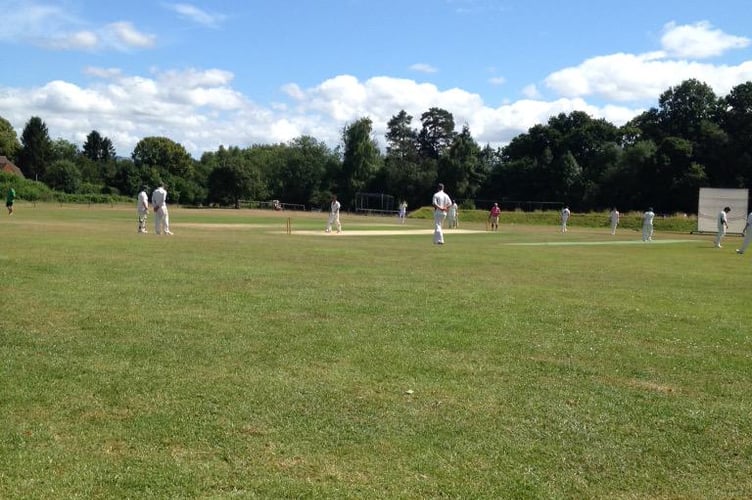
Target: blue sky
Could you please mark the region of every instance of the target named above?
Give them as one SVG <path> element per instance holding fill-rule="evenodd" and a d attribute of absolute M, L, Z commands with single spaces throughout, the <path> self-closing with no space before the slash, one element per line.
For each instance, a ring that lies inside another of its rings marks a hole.
<path fill-rule="evenodd" d="M 343 126 L 366 115 L 373 120 L 375 138 L 382 144 L 386 122 L 403 108 L 412 115 L 414 128 L 420 128 L 419 115 L 435 105 L 453 113 L 458 128 L 466 123 L 479 143 L 501 146 L 518 134 L 558 113 L 580 110 L 619 125 L 655 104 L 662 91 L 691 77 L 708 83 L 719 96 L 752 77 L 752 13 L 742 0 L 579 1 L 525 0 L 220 0 L 204 2 L 67 0 L 0 0 L 4 28 L 0 32 L 0 112 L 20 133 L 31 115 L 43 118 L 53 139 L 64 138 L 80 146 L 91 129 L 111 138 L 119 155 L 128 157 L 137 141 L 146 136 L 166 136 L 184 145 L 195 158 L 218 147 L 284 142 L 304 134 L 337 146 Z"/>

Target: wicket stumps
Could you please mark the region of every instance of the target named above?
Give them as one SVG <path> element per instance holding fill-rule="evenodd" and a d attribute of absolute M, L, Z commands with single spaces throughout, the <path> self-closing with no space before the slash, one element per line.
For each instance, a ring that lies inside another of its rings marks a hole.
<path fill-rule="evenodd" d="M 286 234 L 290 235 L 292 230 L 291 217 L 288 217 L 286 220 Z"/>

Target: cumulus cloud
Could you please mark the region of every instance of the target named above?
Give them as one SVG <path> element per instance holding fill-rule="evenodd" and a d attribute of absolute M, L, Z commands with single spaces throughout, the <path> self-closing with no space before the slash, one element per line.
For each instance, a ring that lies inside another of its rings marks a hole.
<path fill-rule="evenodd" d="M 151 76 L 125 75 L 120 69 L 89 67 L 85 73 L 94 80 L 85 87 L 57 80 L 35 89 L 0 89 L 0 107 L 6 116 L 19 130 L 30 116 L 41 116 L 49 126 L 51 136 L 82 142 L 88 132 L 95 129 L 112 140 L 119 154 L 128 155 L 140 138 L 156 135 L 168 136 L 181 143 L 196 157 L 223 144 L 243 147 L 260 143 L 286 142 L 302 135 L 311 135 L 333 147 L 339 143 L 342 126 L 365 116 L 371 118 L 377 140 L 382 146 L 387 121 L 403 109 L 414 117 L 413 126 L 420 129 L 420 115 L 433 106 L 449 110 L 458 124 L 468 124 L 474 136 L 480 143 L 501 146 L 518 134 L 558 113 L 583 110 L 595 116 L 624 122 L 638 113 L 639 109 L 614 106 L 603 108 L 587 104 L 583 99 L 562 98 L 552 101 L 526 99 L 494 108 L 487 106 L 479 95 L 459 88 L 441 89 L 431 83 L 381 76 L 362 81 L 351 75 L 338 75 L 305 90 L 296 84 L 285 85 L 284 90 L 290 100 L 285 106 L 259 106 L 231 87 L 233 74 L 219 69 L 202 70 L 192 69 L 155 72 Z"/>
<path fill-rule="evenodd" d="M 14 0 L 0 0 L 0 10 L 3 14 L 3 28 L 0 32 L 0 40 L 8 42 L 31 42 L 41 44 L 48 43 L 52 40 L 69 38 L 71 32 L 79 29 L 82 23 L 63 8 L 53 5 L 44 4 L 32 1 Z"/>
<path fill-rule="evenodd" d="M 153 47 L 156 42 L 156 35 L 141 32 L 128 21 L 118 21 L 99 26 L 91 26 L 87 22 L 60 6 L 33 1 L 13 0 L 0 0 L 0 12 L 3 12 L 3 28 L 0 32 L 0 41 L 12 43 L 26 43 L 53 50 L 70 51 L 81 51 L 145 49 Z"/>
<path fill-rule="evenodd" d="M 439 70 L 430 64 L 424 63 L 417 63 L 410 66 L 410 70 L 418 72 L 428 74 L 435 73 Z"/>
<path fill-rule="evenodd" d="M 543 97 L 538 89 L 537 85 L 533 84 L 527 84 L 522 90 L 522 95 L 530 99 L 538 99 Z"/>
<path fill-rule="evenodd" d="M 692 77 L 705 82 L 717 93 L 724 94 L 739 83 L 752 79 L 752 62 L 747 61 L 736 66 L 720 65 L 699 62 L 695 59 L 719 54 L 728 49 L 746 46 L 750 40 L 725 34 L 705 23 L 681 26 L 669 22 L 662 40 L 664 50 L 641 54 L 618 53 L 589 58 L 577 66 L 569 67 L 551 73 L 544 81 L 547 88 L 564 97 L 592 97 L 620 102 L 637 102 L 654 101 L 664 90 Z"/>
<path fill-rule="evenodd" d="M 171 4 L 163 4 L 166 8 L 175 12 L 182 18 L 211 28 L 217 28 L 226 18 L 226 16 L 222 14 L 208 12 L 191 4 L 183 3 L 173 3 Z"/>
<path fill-rule="evenodd" d="M 361 79 L 349 74 L 335 75 L 306 88 L 292 81 L 280 87 L 283 99 L 275 103 L 260 105 L 234 87 L 236 78 L 232 72 L 221 69 L 184 68 L 152 71 L 146 74 L 129 74 L 120 68 L 91 66 L 84 69 L 85 84 L 56 80 L 34 88 L 12 88 L 0 86 L 0 108 L 19 133 L 30 116 L 41 116 L 45 121 L 53 138 L 62 137 L 80 144 L 91 130 L 97 130 L 112 140 L 119 154 L 128 156 L 137 142 L 146 136 L 165 135 L 184 145 L 195 157 L 224 145 L 246 146 L 289 141 L 301 135 L 311 135 L 333 147 L 339 144 L 343 125 L 368 116 L 373 122 L 375 138 L 383 147 L 387 121 L 403 109 L 414 117 L 413 128 L 420 129 L 420 115 L 432 107 L 443 108 L 452 113 L 457 124 L 467 124 L 478 143 L 501 146 L 538 123 L 545 123 L 553 115 L 579 110 L 620 126 L 654 103 L 662 92 L 690 77 L 706 82 L 720 95 L 725 95 L 733 87 L 752 78 L 752 61 L 731 65 L 717 65 L 669 56 L 669 44 L 663 43 L 662 50 L 643 54 L 619 53 L 592 57 L 575 66 L 559 69 L 549 74 L 542 82 L 532 83 L 522 89 L 522 98 L 515 101 L 505 99 L 501 106 L 490 106 L 479 94 L 460 88 L 442 88 L 424 79 L 411 79 L 383 76 Z M 122 43 L 132 47 L 146 47 L 155 40 L 126 24 L 118 27 Z"/>
<path fill-rule="evenodd" d="M 661 40 L 663 48 L 670 57 L 697 59 L 718 56 L 729 50 L 744 48 L 750 45 L 750 38 L 726 34 L 719 29 L 715 29 L 710 23 L 704 21 L 689 25 L 678 25 L 674 22 L 666 23 Z"/>
<path fill-rule="evenodd" d="M 129 22 L 120 21 L 108 24 L 102 30 L 104 39 L 109 41 L 111 46 L 115 47 L 121 50 L 126 50 L 132 48 L 150 48 L 155 45 L 156 37 L 155 35 L 144 33 L 138 30 Z"/>
<path fill-rule="evenodd" d="M 100 42 L 100 38 L 96 33 L 89 31 L 80 31 L 75 33 L 64 35 L 58 35 L 52 36 L 45 41 L 44 43 L 47 47 L 58 50 L 91 50 L 96 48 Z"/>

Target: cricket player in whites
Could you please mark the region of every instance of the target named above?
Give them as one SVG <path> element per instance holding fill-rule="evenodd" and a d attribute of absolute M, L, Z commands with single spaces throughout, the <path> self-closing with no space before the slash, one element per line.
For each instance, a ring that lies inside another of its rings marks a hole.
<path fill-rule="evenodd" d="M 610 220 L 611 234 L 611 235 L 615 235 L 616 234 L 616 230 L 620 220 L 620 214 L 616 207 L 613 207 L 613 208 L 609 215 Z"/>
<path fill-rule="evenodd" d="M 731 210 L 731 208 L 727 206 L 721 211 L 719 213 L 717 217 L 717 226 L 718 230 L 717 235 L 715 241 L 715 248 L 721 248 L 721 241 L 725 235 L 728 228 L 728 220 L 727 215 Z"/>
<path fill-rule="evenodd" d="M 746 224 L 742 233 L 744 236 L 743 244 L 740 248 L 736 250 L 736 253 L 741 255 L 744 254 L 747 248 L 752 240 L 752 212 L 750 212 L 747 218 Z"/>
<path fill-rule="evenodd" d="M 434 209 L 434 218 L 435 228 L 433 240 L 434 244 L 443 245 L 444 241 L 442 226 L 452 202 L 449 196 L 444 191 L 444 185 L 440 183 L 438 186 L 437 192 L 433 195 L 432 202 Z"/>
<path fill-rule="evenodd" d="M 138 233 L 147 233 L 147 219 L 149 204 L 148 196 L 146 192 L 148 188 L 147 186 L 143 186 L 141 190 L 138 194 L 137 208 L 138 224 Z"/>
<path fill-rule="evenodd" d="M 642 242 L 648 242 L 652 241 L 653 233 L 654 230 L 653 223 L 655 216 L 652 206 L 643 214 L 642 235 Z"/>
<path fill-rule="evenodd" d="M 152 194 L 152 203 L 155 219 L 155 234 L 158 235 L 162 234 L 169 235 L 173 234 L 170 230 L 169 219 L 169 215 L 166 202 L 167 198 L 167 192 L 162 182 L 159 186 Z"/>
<path fill-rule="evenodd" d="M 330 207 L 330 212 L 325 232 L 330 234 L 333 223 L 336 227 L 337 233 L 341 233 L 340 212 L 341 206 L 337 199 L 337 195 L 332 195 L 332 199 Z"/>
<path fill-rule="evenodd" d="M 568 206 L 565 206 L 562 210 L 560 215 L 561 227 L 561 232 L 564 233 L 568 231 L 567 226 L 568 220 L 571 214 L 571 212 Z"/>

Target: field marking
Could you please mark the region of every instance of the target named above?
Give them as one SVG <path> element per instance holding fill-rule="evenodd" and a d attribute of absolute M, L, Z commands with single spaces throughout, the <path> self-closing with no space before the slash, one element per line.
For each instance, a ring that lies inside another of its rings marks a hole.
<path fill-rule="evenodd" d="M 374 236 L 397 235 L 433 235 L 434 229 L 413 229 L 391 230 L 349 230 L 343 229 L 341 233 L 332 232 L 327 233 L 323 230 L 293 230 L 292 235 L 303 235 L 326 236 L 334 237 L 347 236 Z M 445 235 L 460 234 L 477 234 L 487 232 L 480 230 L 458 229 L 444 229 Z"/>
<path fill-rule="evenodd" d="M 546 242 L 514 242 L 506 243 L 503 245 L 518 246 L 562 246 L 601 245 L 628 245 L 633 244 L 638 245 L 671 244 L 697 242 L 700 240 L 686 239 L 662 239 L 660 240 L 653 240 L 649 242 L 645 242 L 641 240 L 628 240 L 606 241 L 562 241 L 556 242 L 552 241 Z"/>

